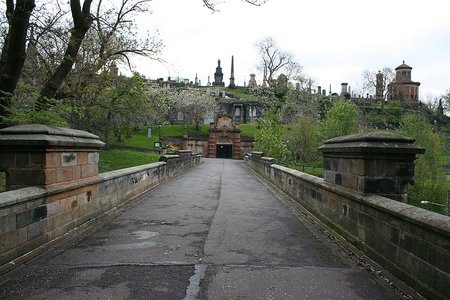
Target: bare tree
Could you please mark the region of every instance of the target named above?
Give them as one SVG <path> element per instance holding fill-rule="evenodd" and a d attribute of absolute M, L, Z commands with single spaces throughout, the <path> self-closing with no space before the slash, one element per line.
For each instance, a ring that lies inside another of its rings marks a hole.
<path fill-rule="evenodd" d="M 85 23 L 86 27 L 80 28 L 84 34 L 80 44 L 76 41 L 77 52 L 70 51 L 70 55 L 66 55 L 62 62 L 51 78 L 47 82 L 41 91 L 40 102 L 45 104 L 47 98 L 55 97 L 57 91 L 68 74 L 61 70 L 67 70 L 67 61 L 71 62 L 69 71 L 71 70 L 75 62 L 79 63 L 76 69 L 83 72 L 80 84 L 84 86 L 108 63 L 113 61 L 122 59 L 126 61 L 131 69 L 130 58 L 131 55 L 138 55 L 152 58 L 156 58 L 162 47 L 162 43 L 153 35 L 149 35 L 143 40 L 139 40 L 136 27 L 133 18 L 139 13 L 144 13 L 149 11 L 149 5 L 152 0 L 121 0 L 118 5 L 100 0 L 97 0 L 94 14 L 89 14 L 89 24 Z M 73 42 L 72 35 L 67 47 L 72 49 Z M 85 28 L 89 31 L 84 32 Z M 87 0 L 85 0 L 84 9 Z"/>
<path fill-rule="evenodd" d="M 37 105 L 37 109 L 45 109 L 48 105 L 48 99 L 55 97 L 57 91 L 68 74 L 71 70 L 75 61 L 84 38 L 93 23 L 93 18 L 90 11 L 91 9 L 92 0 L 84 0 L 82 7 L 80 1 L 81 0 L 70 0 L 70 4 L 73 22 L 73 26 L 67 47 L 63 59 L 52 75 L 46 82 L 41 90 Z"/>
<path fill-rule="evenodd" d="M 373 71 L 365 70 L 362 74 L 362 90 L 363 96 L 366 94 L 376 95 L 377 93 L 376 88 L 377 90 L 377 74 L 381 74 L 382 82 L 381 82 L 380 90 L 381 98 L 384 99 L 386 98 L 388 90 L 388 85 L 395 80 L 395 72 L 389 67 L 383 67 L 382 70 L 377 72 Z"/>
<path fill-rule="evenodd" d="M 103 1 L 99 0 L 97 6 L 95 16 L 95 25 L 93 28 L 92 36 L 97 46 L 96 53 L 92 53 L 95 61 L 91 67 L 91 74 L 97 73 L 100 69 L 106 65 L 108 61 L 122 59 L 126 62 L 131 70 L 130 56 L 134 55 L 141 56 L 153 59 L 158 59 L 157 55 L 161 52 L 162 42 L 154 35 L 149 35 L 141 41 L 138 37 L 138 31 L 132 19 L 139 13 L 144 13 L 149 11 L 149 5 L 152 0 L 121 0 L 120 6 L 102 5 Z"/>
<path fill-rule="evenodd" d="M 216 11 L 216 2 L 218 1 L 212 0 L 203 0 L 204 6 L 213 11 Z M 259 6 L 264 3 L 268 1 L 269 0 L 244 0 L 245 2 L 250 4 L 252 5 Z"/>
<path fill-rule="evenodd" d="M 8 110 L 11 104 L 11 96 L 17 85 L 26 56 L 26 37 L 29 25 L 30 16 L 35 6 L 35 0 L 18 0 L 15 2 L 12 0 L 6 0 L 6 15 L 8 23 L 8 31 L 3 42 L 2 52 L 0 58 L 0 116 L 8 116 Z M 3 127 L 2 123 L 0 120 L 0 127 Z"/>
<path fill-rule="evenodd" d="M 51 5 L 40 3 L 34 10 L 30 20 L 29 34 L 27 48 L 27 59 L 34 69 L 39 68 L 41 73 L 45 72 L 47 78 L 51 76 L 58 64 L 63 58 L 65 49 L 70 35 L 68 25 L 70 21 L 69 11 L 62 6 L 59 0 Z M 22 76 L 34 76 L 34 74 L 25 74 L 22 71 Z M 39 78 L 42 80 L 46 78 Z"/>
<path fill-rule="evenodd" d="M 284 72 L 287 77 L 290 78 L 297 76 L 301 70 L 301 66 L 295 61 L 294 56 L 290 53 L 279 48 L 274 39 L 270 37 L 267 37 L 257 42 L 256 46 L 258 51 L 260 61 L 258 67 L 263 73 L 263 77 L 264 83 L 267 83 L 270 87 L 274 85 L 275 77 L 279 72 Z"/>
<path fill-rule="evenodd" d="M 97 14 L 91 14 L 91 6 L 94 0 L 69 0 L 72 22 L 72 29 L 56 32 L 53 38 L 59 42 L 49 44 L 57 45 L 49 48 L 43 36 L 52 31 L 55 25 L 63 19 L 66 13 L 62 10 L 49 19 L 38 19 L 30 28 L 30 17 L 35 7 L 35 0 L 5 0 L 7 23 L 7 31 L 3 25 L 0 29 L 0 35 L 4 36 L 0 61 L 0 117 L 6 117 L 11 106 L 11 98 L 14 93 L 21 74 L 27 53 L 27 32 L 30 37 L 28 48 L 32 50 L 40 47 L 42 52 L 34 51 L 34 55 L 38 57 L 44 68 L 51 74 L 40 91 L 37 103 L 37 108 L 42 110 L 47 108 L 49 104 L 47 99 L 54 98 L 65 79 L 72 69 L 78 57 L 80 49 L 88 31 L 92 28 L 92 24 L 96 22 L 97 31 L 103 42 L 97 62 L 91 70 L 101 69 L 109 58 L 120 56 L 128 63 L 130 54 L 145 55 L 157 53 L 157 49 L 150 47 L 129 47 L 125 49 L 120 49 L 110 46 L 118 41 L 112 38 L 123 24 L 130 24 L 130 17 L 135 12 L 147 11 L 143 7 L 151 0 L 121 0 L 122 5 L 117 18 L 110 19 L 100 18 L 97 10 Z M 203 4 L 209 9 L 215 10 L 216 0 L 203 0 Z M 268 0 L 243 0 L 247 3 L 258 6 Z M 61 45 L 65 45 L 64 51 L 50 51 Z M 60 4 L 58 0 L 44 3 L 46 5 Z M 101 7 L 102 0 L 97 0 L 97 8 Z M 159 44 L 151 40 L 148 44 L 154 46 Z M 53 65 L 47 62 L 58 62 Z M 103 30 L 98 30 L 100 24 Z M 55 56 L 54 53 L 64 53 Z M 53 58 L 48 60 L 44 58 Z"/>

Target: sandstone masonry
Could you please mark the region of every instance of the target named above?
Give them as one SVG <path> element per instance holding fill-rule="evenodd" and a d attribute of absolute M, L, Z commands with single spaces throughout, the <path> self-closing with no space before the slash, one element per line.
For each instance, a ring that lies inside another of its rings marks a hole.
<path fill-rule="evenodd" d="M 298 203 L 389 271 L 407 283 L 424 296 L 431 299 L 450 299 L 450 218 L 445 216 L 400 202 L 405 199 L 407 181 L 412 181 L 413 175 L 415 154 L 421 153 L 425 150 L 414 145 L 412 139 L 394 135 L 370 134 L 344 137 L 328 141 L 321 149 L 324 154 L 324 165 L 325 179 L 320 178 L 278 165 L 274 159 L 264 157 L 262 152 L 255 152 L 245 157 L 245 163 L 251 168 L 288 194 Z"/>
<path fill-rule="evenodd" d="M 86 132 L 41 125 L 25 125 L 0 130 L 0 170 L 7 172 L 7 192 L 0 193 L 0 274 L 7 272 L 44 251 L 70 232 L 86 229 L 86 225 L 108 216 L 119 207 L 171 177 L 179 175 L 184 171 L 201 162 L 201 156 L 188 151 L 182 151 L 178 155 L 162 156 L 160 162 L 151 164 L 98 174 L 98 149 L 104 145 L 96 136 Z"/>

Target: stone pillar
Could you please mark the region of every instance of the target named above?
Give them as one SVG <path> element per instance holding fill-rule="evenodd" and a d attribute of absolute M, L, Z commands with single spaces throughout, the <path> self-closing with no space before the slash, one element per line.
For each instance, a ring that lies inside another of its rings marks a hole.
<path fill-rule="evenodd" d="M 98 167 L 99 157 L 98 150 L 105 145 L 96 135 L 78 130 L 35 124 L 8 127 L 0 130 L 0 170 L 6 172 L 6 189 L 10 190 L 33 186 L 47 187 L 70 182 L 98 175 Z"/>
<path fill-rule="evenodd" d="M 366 133 L 340 137 L 326 141 L 319 149 L 323 153 L 324 161 L 324 180 L 331 183 L 365 194 L 374 194 L 383 196 L 394 199 L 399 201 L 406 202 L 408 184 L 413 181 L 414 171 L 414 161 L 416 158 L 416 154 L 423 154 L 426 150 L 414 144 L 414 139 L 400 135 L 383 133 Z"/>
<path fill-rule="evenodd" d="M 189 142 L 188 133 L 186 129 L 183 135 L 182 144 L 183 151 L 184 150 L 189 150 Z"/>
<path fill-rule="evenodd" d="M 341 83 L 341 96 L 345 96 L 348 92 L 347 87 L 348 87 L 348 83 Z"/>

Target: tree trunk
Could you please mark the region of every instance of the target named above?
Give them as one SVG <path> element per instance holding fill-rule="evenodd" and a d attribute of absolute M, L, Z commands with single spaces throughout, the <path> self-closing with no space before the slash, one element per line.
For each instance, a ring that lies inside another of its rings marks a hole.
<path fill-rule="evenodd" d="M 17 85 L 26 57 L 26 36 L 29 25 L 29 20 L 32 12 L 35 6 L 35 0 L 17 0 L 16 7 L 14 7 L 14 2 L 11 0 L 6 1 L 7 10 L 6 12 L 9 24 L 8 34 L 5 39 L 0 59 L 0 117 L 8 116 L 11 105 L 11 97 Z M 0 120 L 0 128 L 5 126 L 6 124 Z"/>
<path fill-rule="evenodd" d="M 45 110 L 50 106 L 48 99 L 54 98 L 62 83 L 71 70 L 75 61 L 84 38 L 93 21 L 90 11 L 90 7 L 92 0 L 85 0 L 82 9 L 81 8 L 79 0 L 70 0 L 71 8 L 74 25 L 63 59 L 51 77 L 46 82 L 40 93 L 40 95 L 36 106 L 37 110 Z"/>

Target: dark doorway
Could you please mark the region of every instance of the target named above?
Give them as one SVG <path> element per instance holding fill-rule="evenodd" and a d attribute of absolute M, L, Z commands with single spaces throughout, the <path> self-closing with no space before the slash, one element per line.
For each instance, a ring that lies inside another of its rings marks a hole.
<path fill-rule="evenodd" d="M 230 144 L 217 144 L 216 147 L 216 158 L 232 158 L 232 145 Z"/>

